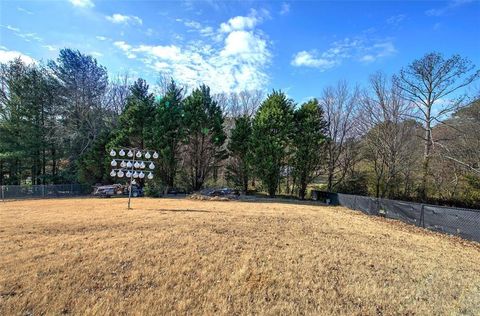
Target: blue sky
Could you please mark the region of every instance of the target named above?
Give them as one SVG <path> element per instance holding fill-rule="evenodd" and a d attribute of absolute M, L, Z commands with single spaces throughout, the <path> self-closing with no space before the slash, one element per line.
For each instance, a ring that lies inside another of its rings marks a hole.
<path fill-rule="evenodd" d="M 65 47 L 75 48 L 92 55 L 108 69 L 111 77 L 128 71 L 131 76 L 142 77 L 154 84 L 160 72 L 192 87 L 204 81 L 215 92 L 249 89 L 282 89 L 298 102 L 319 95 L 324 87 L 344 78 L 353 84 L 365 85 L 370 74 L 378 70 L 393 74 L 413 60 L 431 51 L 438 51 L 446 55 L 458 53 L 480 66 L 480 2 L 465 0 L 443 1 L 247 1 L 238 2 L 190 1 L 173 2 L 165 1 L 101 0 L 11 1 L 0 2 L 0 61 L 4 62 L 20 54 L 26 61 L 56 58 L 59 49 Z"/>

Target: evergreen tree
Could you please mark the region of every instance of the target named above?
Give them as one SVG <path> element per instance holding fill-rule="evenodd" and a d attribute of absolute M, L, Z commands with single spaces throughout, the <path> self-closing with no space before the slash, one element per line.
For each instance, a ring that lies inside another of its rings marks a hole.
<path fill-rule="evenodd" d="M 103 106 L 103 99 L 107 90 L 108 82 L 108 77 L 106 68 L 97 64 L 96 59 L 91 56 L 85 55 L 78 50 L 66 49 L 62 49 L 56 61 L 50 61 L 48 65 L 55 78 L 59 80 L 61 88 L 59 92 L 61 99 L 61 110 L 57 114 L 60 118 L 60 123 L 63 128 L 60 132 L 62 136 L 62 141 L 65 145 L 65 153 L 70 163 L 65 173 L 70 176 L 70 181 L 75 181 L 77 178 L 76 159 L 86 151 L 95 142 L 96 138 L 106 128 L 106 122 L 105 118 L 107 113 Z"/>
<path fill-rule="evenodd" d="M 230 158 L 230 162 L 227 168 L 227 178 L 235 183 L 235 185 L 240 186 L 246 195 L 248 188 L 248 182 L 252 171 L 251 162 L 252 138 L 252 120 L 247 116 L 243 116 L 235 119 L 235 126 L 231 131 L 230 139 L 228 143 L 228 150 Z"/>
<path fill-rule="evenodd" d="M 111 147 L 117 147 L 121 146 L 128 147 L 135 147 L 142 148 L 151 144 L 146 144 L 151 135 L 151 125 L 153 120 L 154 110 L 154 98 L 153 94 L 149 92 L 149 86 L 144 79 L 139 79 L 130 87 L 131 93 L 127 99 L 127 102 L 124 111 L 120 114 L 118 126 L 114 133 L 114 137 L 112 141 L 109 145 Z"/>
<path fill-rule="evenodd" d="M 87 183 L 92 185 L 98 183 L 108 183 L 112 181 L 109 175 L 111 168 L 110 164 L 111 158 L 108 153 L 111 149 L 109 146 L 110 136 L 110 132 L 104 130 L 96 139 L 92 146 L 78 158 L 78 180 L 82 183 Z"/>
<path fill-rule="evenodd" d="M 254 159 L 256 175 L 262 180 L 262 184 L 266 187 L 270 196 L 274 196 L 280 181 L 282 168 L 283 169 L 290 145 L 289 141 L 293 126 L 293 101 L 287 98 L 283 92 L 274 90 L 261 105 L 254 119 L 253 126 Z"/>
<path fill-rule="evenodd" d="M 176 175 L 180 152 L 181 140 L 183 139 L 184 131 L 182 119 L 184 110 L 182 97 L 184 88 L 180 88 L 172 79 L 166 88 L 165 95 L 158 103 L 155 110 L 155 116 L 154 121 L 151 127 L 152 147 L 158 150 L 160 156 L 158 170 L 160 178 L 165 185 L 173 188 Z"/>
<path fill-rule="evenodd" d="M 306 192 L 307 185 L 313 181 L 319 174 L 319 170 L 325 157 L 322 153 L 327 124 L 324 118 L 323 110 L 316 99 L 303 104 L 294 114 L 294 132 L 292 136 L 292 143 L 294 152 L 292 161 L 294 178 L 299 187 L 299 198 L 304 199 Z"/>
<path fill-rule="evenodd" d="M 186 98 L 184 104 L 184 125 L 185 129 L 184 148 L 184 166 L 189 176 L 191 186 L 193 190 L 199 190 L 203 185 L 206 179 L 218 165 L 218 162 L 224 158 L 224 151 L 222 147 L 224 143 L 226 136 L 223 130 L 223 120 L 222 111 L 218 104 L 211 97 L 209 87 L 203 85 L 193 91 L 191 95 Z"/>
<path fill-rule="evenodd" d="M 9 173 L 9 182 L 19 184 L 21 180 L 30 177 L 33 184 L 45 183 L 52 176 L 47 176 L 48 169 L 53 170 L 48 166 L 49 154 L 49 147 L 56 136 L 54 127 L 55 113 L 55 82 L 42 66 L 34 65 L 26 65 L 18 59 L 10 63 L 1 65 L 2 79 L 2 86 L 6 90 L 1 94 L 0 121 L 0 164 L 2 168 L 2 183 L 4 173 Z M 9 171 L 3 170 L 7 167 Z"/>

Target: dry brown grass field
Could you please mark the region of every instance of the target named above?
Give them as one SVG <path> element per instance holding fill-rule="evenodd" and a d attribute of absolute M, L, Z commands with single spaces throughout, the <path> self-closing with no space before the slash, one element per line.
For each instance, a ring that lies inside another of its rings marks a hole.
<path fill-rule="evenodd" d="M 147 315 L 177 314 L 181 315 L 246 314 L 283 315 L 291 314 L 330 315 L 480 315 L 480 244 L 427 231 L 398 222 L 368 216 L 344 208 L 282 202 L 224 202 L 142 198 L 133 200 L 134 210 L 126 210 L 126 199 L 86 199 L 35 200 L 0 203 L 0 315 L 85 314 L 115 315 L 124 314 Z"/>

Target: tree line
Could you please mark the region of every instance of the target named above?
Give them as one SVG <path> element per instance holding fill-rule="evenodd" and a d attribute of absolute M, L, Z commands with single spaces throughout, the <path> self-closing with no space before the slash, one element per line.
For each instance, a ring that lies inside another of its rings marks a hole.
<path fill-rule="evenodd" d="M 209 186 L 227 185 L 236 187 L 247 193 L 252 191 L 306 197 L 310 188 L 391 198 L 438 202 L 477 207 L 480 200 L 480 98 L 471 85 L 480 75 L 469 60 L 458 55 L 446 57 L 439 53 L 429 53 L 401 69 L 398 73 L 390 77 L 380 71 L 372 75 L 366 87 L 353 86 L 344 80 L 322 89 L 317 97 L 298 105 L 282 91 L 274 90 L 267 95 L 260 91 L 212 94 L 208 86 L 186 87 L 173 79 L 162 76 L 152 88 L 143 78 L 133 80 L 126 74 L 109 79 L 107 70 L 93 57 L 72 49 L 62 49 L 57 59 L 44 63 L 26 64 L 19 59 L 1 65 L 0 124 L 0 184 L 111 183 L 119 180 L 110 178 L 110 149 L 124 146 L 155 149 L 160 154 L 154 182 L 145 184 L 151 194 L 159 193 L 162 188 L 180 186 L 194 191 Z"/>

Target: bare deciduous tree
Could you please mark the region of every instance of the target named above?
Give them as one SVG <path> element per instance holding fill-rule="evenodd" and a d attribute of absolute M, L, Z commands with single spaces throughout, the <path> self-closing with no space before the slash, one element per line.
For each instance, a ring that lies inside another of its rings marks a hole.
<path fill-rule="evenodd" d="M 328 190 L 332 190 L 336 185 L 342 181 L 347 173 L 352 168 L 351 164 L 356 158 L 349 152 L 351 148 L 349 140 L 354 139 L 356 131 L 354 127 L 356 119 L 357 104 L 359 97 L 359 91 L 358 87 L 350 88 L 346 81 L 341 81 L 335 86 L 331 86 L 324 89 L 320 102 L 324 110 L 325 116 L 328 126 L 326 133 L 327 137 L 327 157 L 328 163 L 327 167 L 328 181 Z"/>
<path fill-rule="evenodd" d="M 114 115 L 118 115 L 122 113 L 126 105 L 127 99 L 130 94 L 130 77 L 128 73 L 124 73 L 124 74 L 116 76 L 109 84 L 108 89 L 104 97 L 104 104 L 105 108 L 109 109 Z"/>
<path fill-rule="evenodd" d="M 415 130 L 413 125 L 406 122 L 405 121 L 412 112 L 410 106 L 404 100 L 401 95 L 401 91 L 380 71 L 370 77 L 370 87 L 371 91 L 365 91 L 362 100 L 362 108 L 360 112 L 358 123 L 358 127 L 364 136 L 364 147 L 365 157 L 372 163 L 373 171 L 375 175 L 375 194 L 377 197 L 394 196 L 399 188 L 398 184 L 399 176 L 405 169 L 411 168 L 412 153 L 408 151 L 408 143 L 409 139 L 413 138 Z"/>
<path fill-rule="evenodd" d="M 259 107 L 265 96 L 264 92 L 261 90 L 243 90 L 245 91 L 226 93 L 222 93 L 214 95 L 214 99 L 220 106 L 225 117 L 236 118 L 244 116 L 247 117 L 253 117 Z"/>
<path fill-rule="evenodd" d="M 474 70 L 474 66 L 469 60 L 458 55 L 454 55 L 446 60 L 440 53 L 430 53 L 419 59 L 414 61 L 408 66 L 400 71 L 395 80 L 397 87 L 403 91 L 405 99 L 415 105 L 419 109 L 419 114 L 415 118 L 422 122 L 424 127 L 424 145 L 422 182 L 420 190 L 420 195 L 423 199 L 427 198 L 427 184 L 430 171 L 430 161 L 435 140 L 432 134 L 432 126 L 436 123 L 443 123 L 444 118 L 453 111 L 458 109 L 464 96 L 458 96 L 452 100 L 445 100 L 446 97 L 455 93 L 460 89 L 468 85 L 480 76 L 480 70 Z"/>

